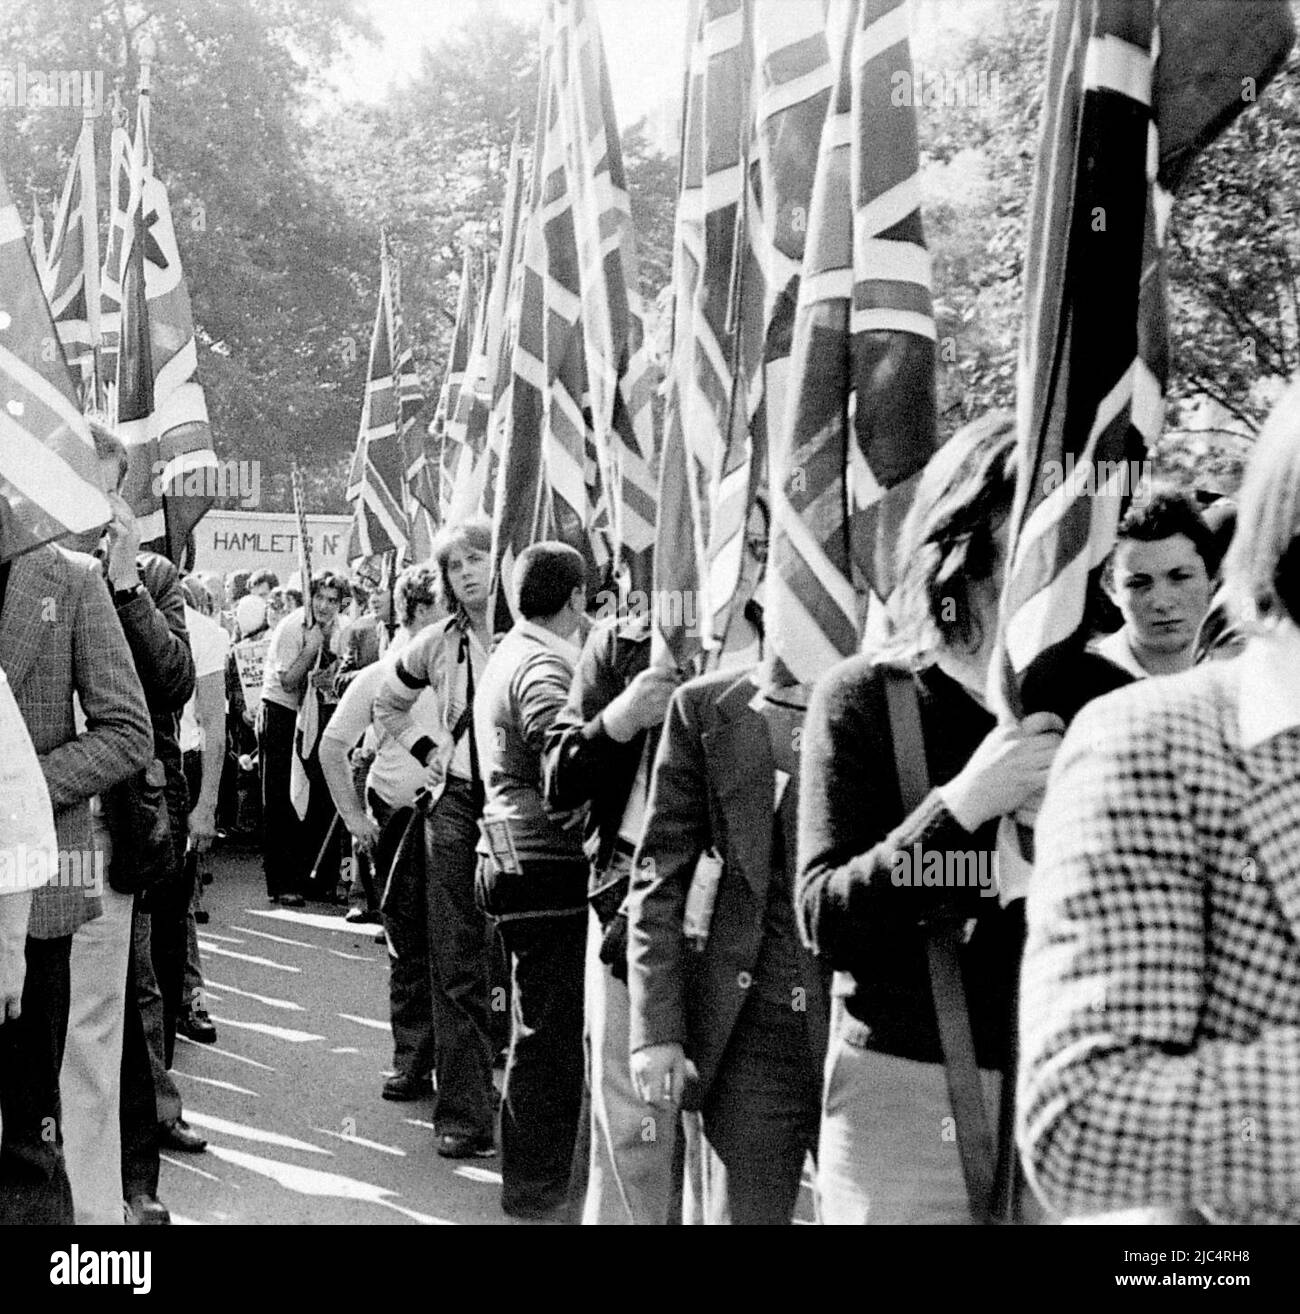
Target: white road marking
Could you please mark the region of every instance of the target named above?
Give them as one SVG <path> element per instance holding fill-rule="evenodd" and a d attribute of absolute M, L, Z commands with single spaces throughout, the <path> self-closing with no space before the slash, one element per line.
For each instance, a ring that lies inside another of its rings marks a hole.
<path fill-rule="evenodd" d="M 187 1108 L 186 1120 L 198 1127 L 244 1139 L 333 1158 L 332 1151 L 283 1134 L 231 1121 Z M 220 1147 L 209 1144 L 208 1153 L 216 1153 Z"/>
<path fill-rule="evenodd" d="M 216 1175 L 198 1167 L 194 1164 L 165 1154 L 159 1154 L 160 1160 L 173 1167 L 186 1170 L 208 1180 L 222 1184 L 223 1180 Z"/>
<path fill-rule="evenodd" d="M 213 954 L 289 973 L 300 973 L 301 969 L 297 966 L 282 964 L 268 959 L 253 955 L 249 955 L 226 949 L 200 938 L 198 942 L 200 949 L 206 954 Z"/>
<path fill-rule="evenodd" d="M 235 927 L 246 934 L 278 943 L 299 947 L 314 949 L 320 947 L 312 943 L 277 935 L 248 928 Z"/>
<path fill-rule="evenodd" d="M 315 1133 L 333 1137 L 349 1144 L 355 1144 L 399 1157 L 406 1157 L 406 1150 L 390 1146 L 354 1135 L 349 1135 L 324 1128 L 314 1127 L 310 1129 Z"/>
<path fill-rule="evenodd" d="M 236 944 L 241 944 L 245 942 L 235 937 L 218 934 L 209 930 L 205 930 L 202 934 L 203 938 L 211 940 Z"/>
<path fill-rule="evenodd" d="M 373 956 L 352 954 L 328 947 L 327 952 L 333 955 L 347 960 L 371 963 L 380 961 Z"/>
<path fill-rule="evenodd" d="M 420 1213 L 399 1204 L 388 1198 L 394 1194 L 390 1189 L 334 1173 L 288 1164 L 220 1146 L 212 1146 L 209 1152 L 225 1161 L 271 1178 L 286 1188 L 308 1196 L 326 1196 L 373 1203 L 391 1209 L 419 1223 L 435 1225 L 453 1225 L 452 1221 Z"/>
<path fill-rule="evenodd" d="M 502 1176 L 500 1172 L 483 1168 L 461 1165 L 454 1169 L 454 1174 L 472 1181 L 497 1185 L 502 1185 Z"/>
<path fill-rule="evenodd" d="M 238 1061 L 261 1070 L 274 1073 L 276 1069 L 266 1064 L 239 1054 L 222 1049 L 214 1045 L 201 1045 L 178 1033 L 177 1039 L 203 1053 L 218 1055 Z"/>
<path fill-rule="evenodd" d="M 388 1033 L 391 1033 L 391 1027 L 389 1023 L 346 1013 L 340 1012 L 335 1014 L 340 1018 L 357 1024 Z"/>
<path fill-rule="evenodd" d="M 352 934 L 356 932 L 356 926 L 346 922 L 343 915 L 325 915 L 281 909 L 269 910 L 245 909 L 247 915 L 296 924 L 300 926 Z"/>
<path fill-rule="evenodd" d="M 249 998 L 266 1006 L 288 1011 L 305 1011 L 302 1005 L 294 1001 L 271 997 L 220 983 L 214 982 L 209 979 L 207 983 L 208 987 L 215 985 L 220 990 L 245 998 Z"/>
<path fill-rule="evenodd" d="M 354 1047 L 337 1047 L 328 1051 L 332 1054 L 359 1054 L 361 1051 Z"/>
<path fill-rule="evenodd" d="M 427 1129 L 433 1131 L 437 1131 L 434 1123 L 428 1121 L 409 1117 L 403 1120 L 410 1125 Z"/>
<path fill-rule="evenodd" d="M 260 1097 L 260 1093 L 222 1080 L 204 1077 L 178 1069 L 172 1069 L 173 1075 L 183 1077 L 189 1080 L 235 1093 L 239 1093 L 254 1097 Z"/>
<path fill-rule="evenodd" d="M 216 1023 L 265 1035 L 292 1043 L 306 1043 L 324 1040 L 323 1036 L 290 1028 L 284 1028 L 265 1023 L 240 1021 L 212 1014 L 212 1020 Z"/>

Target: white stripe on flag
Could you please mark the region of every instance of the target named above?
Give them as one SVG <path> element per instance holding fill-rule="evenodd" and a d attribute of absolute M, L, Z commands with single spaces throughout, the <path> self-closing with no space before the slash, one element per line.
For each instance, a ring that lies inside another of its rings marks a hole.
<path fill-rule="evenodd" d="M 74 474 L 68 465 L 52 450 L 31 435 L 4 410 L 0 408 L 0 476 L 26 498 L 73 532 L 82 532 L 106 523 L 112 514 L 103 492 Z"/>
<path fill-rule="evenodd" d="M 933 317 L 919 312 L 890 308 L 869 308 L 855 311 L 851 318 L 851 333 L 856 333 L 864 331 L 886 331 L 905 332 L 936 341 L 937 333 Z"/>
<path fill-rule="evenodd" d="M 914 173 L 857 210 L 855 214 L 855 234 L 860 232 L 864 235 L 884 232 L 921 208 L 921 190 L 919 173 Z"/>
<path fill-rule="evenodd" d="M 858 278 L 866 277 L 913 283 L 931 289 L 932 265 L 930 253 L 926 248 L 910 241 L 893 241 L 873 236 L 877 229 L 865 230 L 861 221 L 865 216 L 860 212 L 855 218 L 855 272 Z"/>
<path fill-rule="evenodd" d="M 910 4 L 906 1 L 870 23 L 866 29 L 856 35 L 854 51 L 858 68 L 869 60 L 900 44 L 908 42 L 910 33 Z"/>
<path fill-rule="evenodd" d="M 25 241 L 25 233 L 15 205 L 10 205 L 0 209 L 0 244 L 16 241 Z"/>
<path fill-rule="evenodd" d="M 1084 90 L 1108 90 L 1120 93 L 1145 105 L 1150 105 L 1153 75 L 1153 61 L 1147 51 L 1113 35 L 1090 38 L 1085 60 L 1083 82 Z"/>

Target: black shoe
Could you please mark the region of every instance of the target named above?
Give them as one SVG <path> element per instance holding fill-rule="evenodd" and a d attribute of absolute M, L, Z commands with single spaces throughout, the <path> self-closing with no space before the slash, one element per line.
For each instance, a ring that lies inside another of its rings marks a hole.
<path fill-rule="evenodd" d="M 302 895 L 295 893 L 287 893 L 277 896 L 275 901 L 279 906 L 289 908 L 303 908 L 305 905 L 305 900 Z"/>
<path fill-rule="evenodd" d="M 190 1127 L 181 1117 L 167 1123 L 160 1123 L 158 1129 L 158 1144 L 160 1148 L 168 1148 L 188 1153 L 200 1153 L 206 1150 L 208 1142 Z"/>
<path fill-rule="evenodd" d="M 441 1157 L 451 1159 L 486 1158 L 495 1157 L 496 1147 L 491 1137 L 464 1133 L 443 1133 L 436 1138 L 436 1153 Z"/>
<path fill-rule="evenodd" d="M 131 1225 L 152 1226 L 172 1224 L 169 1211 L 156 1196 L 143 1194 L 131 1197 L 126 1203 L 126 1224 Z"/>
<path fill-rule="evenodd" d="M 177 1020 L 177 1030 L 194 1042 L 201 1044 L 213 1044 L 217 1038 L 217 1031 L 207 1012 L 200 1007 L 191 1007 L 183 1010 Z"/>
<path fill-rule="evenodd" d="M 365 908 L 352 908 L 345 916 L 344 921 L 350 924 L 375 924 L 378 920 L 378 915 Z"/>
<path fill-rule="evenodd" d="M 427 1097 L 432 1093 L 428 1077 L 418 1077 L 408 1073 L 399 1073 L 385 1080 L 382 1090 L 382 1099 L 398 1102 L 404 1102 L 417 1100 Z"/>
<path fill-rule="evenodd" d="M 197 925 L 207 925 L 210 920 L 210 913 L 205 909 L 200 908 L 194 911 L 194 918 Z"/>
<path fill-rule="evenodd" d="M 385 929 L 381 929 L 374 934 L 373 940 L 376 945 L 387 946 L 387 937 Z"/>

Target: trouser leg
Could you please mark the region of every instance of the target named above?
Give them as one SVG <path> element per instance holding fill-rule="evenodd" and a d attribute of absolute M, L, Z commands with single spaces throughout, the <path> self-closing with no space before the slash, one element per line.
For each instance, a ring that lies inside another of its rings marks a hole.
<path fill-rule="evenodd" d="M 123 1221 L 121 1180 L 123 1164 L 122 1138 L 120 1129 L 124 1026 L 126 1019 L 134 896 L 121 894 L 106 886 L 102 891 L 103 915 L 80 926 L 72 938 L 70 961 L 70 1001 L 68 1030 L 60 1079 L 66 1169 L 76 1205 L 77 1223 L 119 1226 Z"/>
<path fill-rule="evenodd" d="M 69 1017 L 71 935 L 42 941 L 29 936 L 26 943 L 26 970 L 20 1017 L 0 1025 L 0 1225 L 18 1223 L 71 1225 L 74 1221 L 73 1199 L 64 1161 L 59 1080 Z"/>
<path fill-rule="evenodd" d="M 488 923 L 474 902 L 474 876 L 476 864 L 477 814 L 471 788 L 452 781 L 426 825 L 426 905 L 437 1090 L 435 1123 L 438 1134 L 463 1134 L 491 1138 L 494 1118 L 488 983 Z"/>
<path fill-rule="evenodd" d="M 264 702 L 259 736 L 259 759 L 262 789 L 263 855 L 267 892 L 271 898 L 288 893 L 301 893 L 303 860 L 301 856 L 300 823 L 290 798 L 290 780 L 295 720 L 294 712 L 271 702 Z"/>
<path fill-rule="evenodd" d="M 681 1171 L 677 1156 L 678 1118 L 646 1105 L 632 1085 L 629 1058 L 630 1001 L 627 988 L 598 957 L 602 937 L 599 919 L 590 913 L 585 970 L 585 1018 L 590 1067 L 591 1139 L 587 1189 L 582 1220 L 584 1224 L 664 1224 L 681 1220 Z"/>
<path fill-rule="evenodd" d="M 512 1029 L 501 1114 L 502 1207 L 506 1213 L 523 1218 L 564 1218 L 570 1203 L 573 1152 L 582 1102 L 583 1070 L 582 1031 L 582 984 L 586 923 L 581 914 L 505 922 L 500 929 L 512 963 Z"/>
<path fill-rule="evenodd" d="M 167 1070 L 163 998 L 155 974 L 152 952 L 152 918 L 150 913 L 141 911 L 138 900 L 134 918 L 132 968 L 136 1000 L 145 1039 L 156 1103 L 156 1117 L 159 1124 L 170 1122 L 181 1116 L 182 1101 L 174 1082 Z"/>
<path fill-rule="evenodd" d="M 399 847 L 412 817 L 411 809 L 392 810 L 371 794 L 371 810 L 383 830 L 375 852 L 376 871 L 384 875 L 383 917 L 390 961 L 390 1017 L 394 1046 L 393 1067 L 397 1073 L 423 1078 L 433 1070 L 435 1052 L 426 925 L 423 833 L 420 822 L 406 844 Z"/>

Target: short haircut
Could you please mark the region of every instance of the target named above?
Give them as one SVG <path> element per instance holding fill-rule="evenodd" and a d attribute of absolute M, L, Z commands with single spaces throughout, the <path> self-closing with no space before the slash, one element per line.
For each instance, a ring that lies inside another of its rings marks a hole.
<path fill-rule="evenodd" d="M 340 604 L 350 595 L 349 585 L 343 577 L 331 571 L 325 571 L 312 577 L 311 584 L 311 596 L 314 600 L 322 589 L 328 588 L 334 591 Z"/>
<path fill-rule="evenodd" d="M 303 606 L 303 596 L 300 589 L 291 587 L 285 587 L 284 589 L 274 591 L 281 593 L 290 610 L 296 609 Z"/>
<path fill-rule="evenodd" d="M 1155 542 L 1182 535 L 1189 539 L 1202 559 L 1208 576 L 1214 577 L 1220 564 L 1220 553 L 1215 534 L 1204 518 L 1193 496 L 1184 490 L 1168 485 L 1161 485 L 1154 488 L 1149 495 L 1131 506 L 1120 522 L 1117 533 L 1116 549 L 1126 541 Z M 1105 575 L 1108 580 L 1113 578 L 1115 554 L 1114 550 L 1107 562 Z"/>
<path fill-rule="evenodd" d="M 125 445 L 121 439 L 105 422 L 93 416 L 88 418 L 88 424 L 94 443 L 96 455 L 99 460 L 114 459 L 117 465 L 117 479 L 114 491 L 121 487 L 129 468 L 129 458 Z"/>
<path fill-rule="evenodd" d="M 227 601 L 233 607 L 249 590 L 250 571 L 239 569 L 229 573 L 226 578 Z"/>
<path fill-rule="evenodd" d="M 485 518 L 475 517 L 444 528 L 439 533 L 432 544 L 431 557 L 439 577 L 440 602 L 449 611 L 455 611 L 458 605 L 451 586 L 448 564 L 453 551 L 469 548 L 490 554 L 492 545 L 492 531 L 491 522 Z"/>
<path fill-rule="evenodd" d="M 439 601 L 439 574 L 436 567 L 426 564 L 416 564 L 408 567 L 401 572 L 394 586 L 394 610 L 403 625 L 409 627 L 414 623 L 416 609 L 421 605 L 433 605 Z"/>
<path fill-rule="evenodd" d="M 1247 629 L 1259 629 L 1265 621 L 1284 613 L 1300 624 L 1300 590 L 1297 585 L 1300 551 L 1300 382 L 1294 382 L 1281 394 L 1254 444 L 1237 498 L 1238 512 L 1236 529 L 1224 565 L 1225 592 L 1234 614 Z"/>
<path fill-rule="evenodd" d="M 211 615 L 214 608 L 213 600 L 211 595 L 201 580 L 193 575 L 189 575 L 180 580 L 180 587 L 186 601 L 191 609 L 204 615 Z"/>
<path fill-rule="evenodd" d="M 268 569 L 260 569 L 252 573 L 247 582 L 248 591 L 253 591 L 263 584 L 268 584 L 273 590 L 280 587 L 280 582 L 276 573 Z"/>
<path fill-rule="evenodd" d="M 1015 492 L 1016 456 L 1014 417 L 1007 411 L 992 411 L 961 428 L 933 455 L 921 474 L 895 549 L 897 581 L 889 603 L 889 634 L 872 650 L 876 661 L 918 667 L 927 663 L 943 648 L 977 650 L 984 637 L 970 599 L 970 585 L 990 579 L 999 566 L 994 535 L 1011 510 Z"/>
<path fill-rule="evenodd" d="M 581 554 L 570 545 L 557 541 L 545 541 L 530 545 L 521 552 L 514 567 L 513 582 L 519 613 L 526 619 L 532 620 L 549 618 L 562 610 L 575 589 L 585 585 L 586 567 Z"/>

